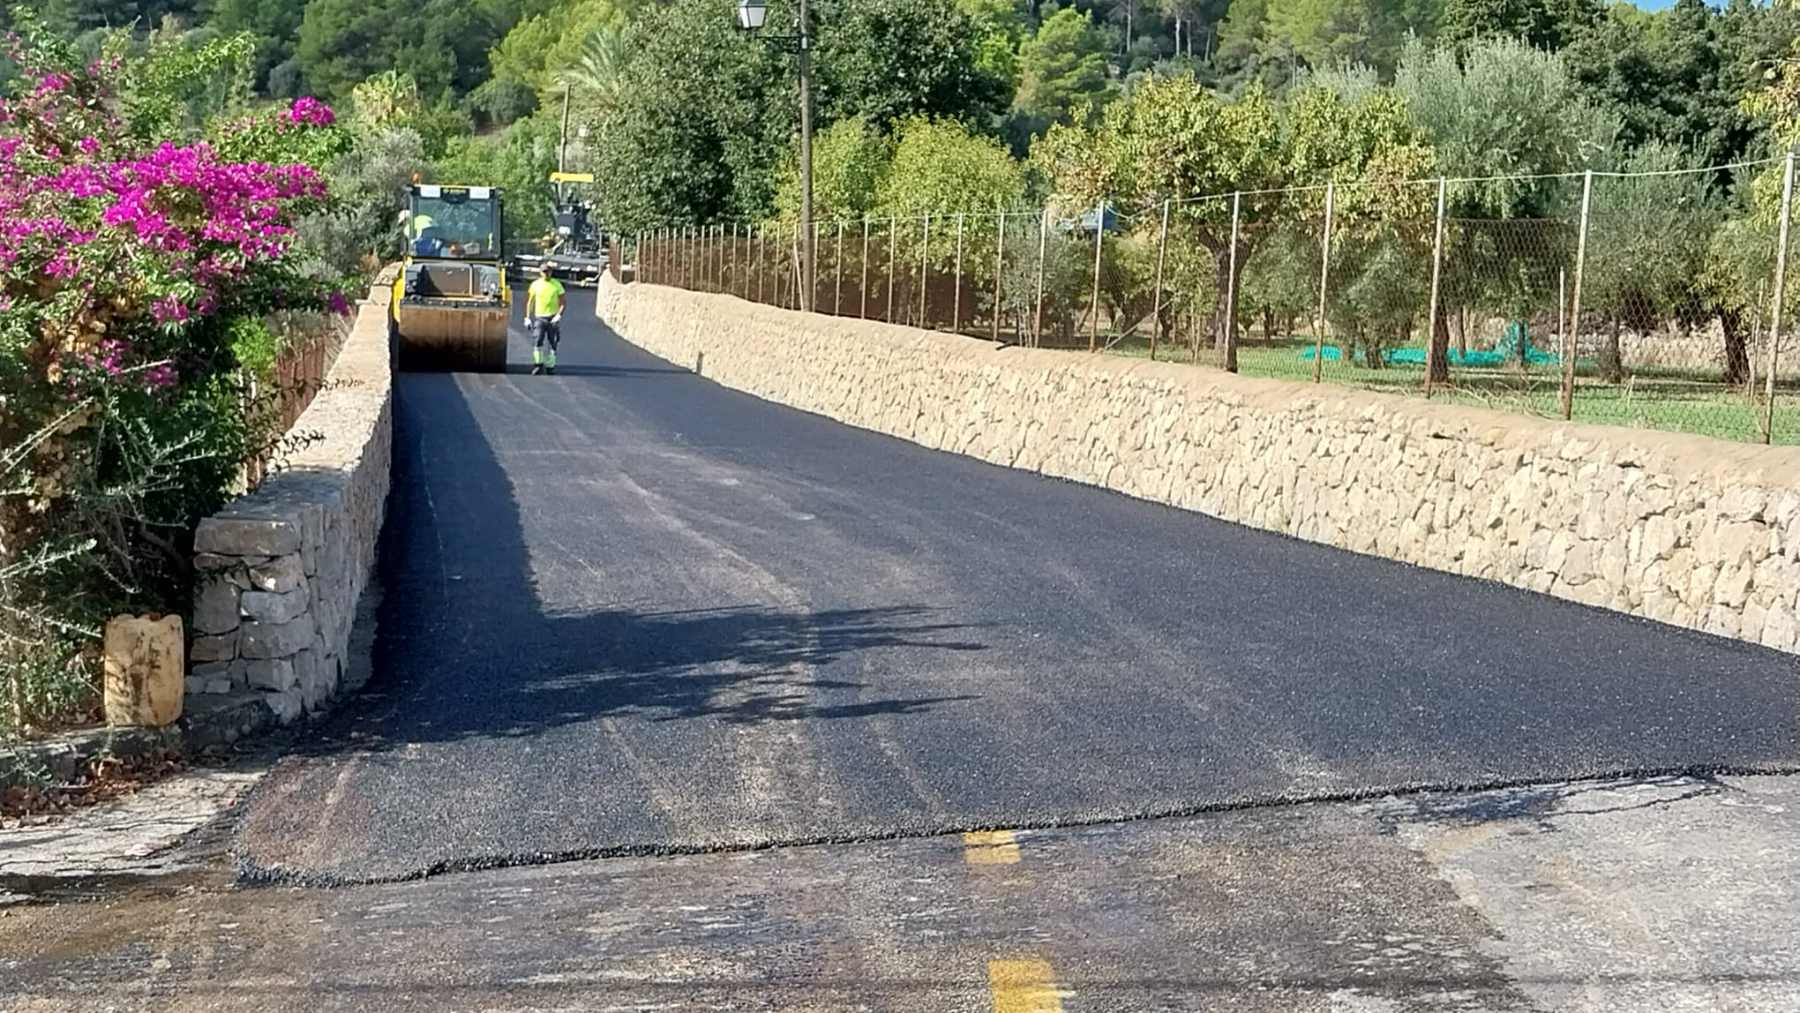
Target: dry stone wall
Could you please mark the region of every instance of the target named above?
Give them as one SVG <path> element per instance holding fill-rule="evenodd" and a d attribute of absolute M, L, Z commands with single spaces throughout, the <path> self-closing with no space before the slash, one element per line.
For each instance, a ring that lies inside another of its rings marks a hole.
<path fill-rule="evenodd" d="M 336 692 L 342 678 L 356 605 L 372 570 L 390 482 L 392 420 L 390 354 L 387 324 L 388 288 L 378 282 L 362 306 L 323 386 L 292 430 L 319 436 L 285 461 L 284 469 L 200 524 L 195 535 L 195 567 L 200 576 L 192 617 L 187 694 L 258 694 L 282 723 L 315 709 Z"/>
<path fill-rule="evenodd" d="M 736 299 L 603 278 L 599 313 L 619 334 L 653 353 L 755 395 L 936 448 L 1094 485 L 1331 545 L 1495 581 L 1792 652 L 1800 646 L 1800 449 L 1737 444 L 1678 434 L 1568 424 L 1328 386 L 1241 377 L 1214 370 L 1068 352 L 999 347 L 973 339 L 872 322 L 799 313 Z"/>

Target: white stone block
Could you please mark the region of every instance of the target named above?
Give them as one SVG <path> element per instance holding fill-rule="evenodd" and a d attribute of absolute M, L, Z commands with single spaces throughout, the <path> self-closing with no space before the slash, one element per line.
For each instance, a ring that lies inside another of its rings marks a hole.
<path fill-rule="evenodd" d="M 106 622 L 103 640 L 104 668 L 104 710 L 107 724 L 117 727 L 128 726 L 159 727 L 173 723 L 181 717 L 185 692 L 184 633 L 179 616 L 119 616 Z"/>

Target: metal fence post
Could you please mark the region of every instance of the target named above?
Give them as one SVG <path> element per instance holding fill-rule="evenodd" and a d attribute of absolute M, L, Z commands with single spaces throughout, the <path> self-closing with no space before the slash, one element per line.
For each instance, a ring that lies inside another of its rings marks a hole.
<path fill-rule="evenodd" d="M 894 289 L 898 231 L 897 227 L 898 217 L 889 218 L 887 282 L 887 294 L 885 310 L 885 320 L 890 323 L 894 323 Z"/>
<path fill-rule="evenodd" d="M 1157 251 L 1149 355 L 1152 361 L 1156 360 L 1158 339 L 1160 335 L 1164 276 L 1168 227 L 1171 203 L 1169 199 L 1165 199 L 1162 206 L 1161 220 Z"/>
<path fill-rule="evenodd" d="M 1442 177 L 1438 180 L 1433 246 L 1431 278 L 1428 303 L 1426 368 L 1424 382 L 1424 394 L 1428 399 L 1432 393 L 1434 375 L 1439 366 L 1440 354 L 1447 357 L 1448 349 L 1439 350 L 1436 327 L 1439 312 L 1443 238 L 1446 209 L 1447 181 Z"/>
<path fill-rule="evenodd" d="M 1589 170 L 1584 173 L 1577 253 L 1568 331 L 1564 339 L 1562 378 L 1560 396 L 1562 418 L 1568 421 L 1572 418 L 1575 371 L 1575 357 L 1580 327 L 1580 316 L 1586 246 L 1589 229 L 1593 171 Z"/>
<path fill-rule="evenodd" d="M 1567 273 L 1566 268 L 1558 268 L 1558 301 L 1557 338 L 1560 355 L 1567 340 L 1568 328 L 1567 313 L 1568 309 L 1567 294 Z"/>
<path fill-rule="evenodd" d="M 1237 351 L 1237 334 L 1238 252 L 1240 243 L 1241 191 L 1233 193 L 1232 210 L 1232 222 L 1228 260 L 1224 349 L 1221 366 L 1224 370 L 1234 373 L 1238 371 Z"/>
<path fill-rule="evenodd" d="M 803 291 L 807 272 L 803 260 L 802 250 L 805 242 L 809 240 L 811 236 L 803 236 L 801 223 L 796 220 L 793 236 L 793 247 L 789 261 L 793 274 L 794 308 L 803 312 L 808 310 L 812 293 Z"/>
<path fill-rule="evenodd" d="M 1765 400 L 1762 432 L 1764 444 L 1772 443 L 1774 422 L 1775 393 L 1779 348 L 1783 333 L 1783 312 L 1785 301 L 1785 275 L 1795 170 L 1795 155 L 1791 150 L 1785 158 L 1782 201 L 1779 223 L 1777 254 L 1774 281 L 1774 299 L 1769 337 L 1768 363 L 1765 372 Z"/>
<path fill-rule="evenodd" d="M 951 332 L 960 334 L 960 304 L 962 269 L 964 217 L 960 212 L 956 217 L 956 230 L 955 257 L 953 279 L 953 315 Z"/>
<path fill-rule="evenodd" d="M 1095 237 L 1093 283 L 1090 310 L 1091 314 L 1090 341 L 1089 352 L 1098 351 L 1099 320 L 1100 316 L 1100 282 L 1106 203 L 1104 199 L 1097 205 Z"/>
<path fill-rule="evenodd" d="M 927 327 L 927 312 L 928 255 L 930 228 L 930 215 L 928 214 L 923 218 L 922 231 L 919 287 L 920 291 L 919 314 L 919 326 L 923 328 Z"/>
<path fill-rule="evenodd" d="M 1768 282 L 1759 280 L 1754 304 L 1755 308 L 1749 348 L 1754 349 L 1760 347 L 1764 332 L 1765 298 L 1767 294 Z M 1746 356 L 1746 372 L 1745 395 L 1753 404 L 1757 394 L 1757 375 L 1755 371 L 1755 355 L 1751 354 Z"/>
<path fill-rule="evenodd" d="M 867 319 L 868 278 L 870 227 L 870 221 L 866 214 L 863 223 L 860 293 L 861 306 L 858 316 L 863 319 Z"/>
<path fill-rule="evenodd" d="M 1039 256 L 1036 280 L 1036 289 L 1033 331 L 1033 347 L 1041 347 L 1041 343 L 1047 245 L 1047 224 L 1049 213 L 1048 207 L 1040 210 L 1039 222 L 1040 230 Z"/>
<path fill-rule="evenodd" d="M 844 270 L 843 255 L 843 246 L 845 223 L 841 218 L 837 223 L 834 259 L 834 288 L 833 315 L 841 315 L 841 301 Z"/>
<path fill-rule="evenodd" d="M 813 312 L 821 312 L 818 307 L 820 301 L 818 288 L 819 274 L 817 268 L 818 250 L 822 245 L 820 241 L 826 223 L 822 221 L 815 221 L 813 226 L 812 249 L 812 258 L 807 271 L 809 299 Z"/>
<path fill-rule="evenodd" d="M 1004 264 L 1004 254 L 1006 223 L 1006 213 L 997 209 L 997 225 L 995 271 L 991 329 L 991 337 L 994 342 L 999 342 L 1002 301 L 1002 280 Z"/>
<path fill-rule="evenodd" d="M 1326 319 L 1331 237 L 1335 191 L 1333 182 L 1328 182 L 1326 188 L 1325 213 L 1321 247 L 1321 269 L 1318 318 L 1316 332 L 1313 378 L 1315 383 L 1321 382 Z"/>
<path fill-rule="evenodd" d="M 755 262 L 753 269 L 756 279 L 756 296 L 755 301 L 760 304 L 765 303 L 766 287 L 766 276 L 765 272 L 766 258 L 766 226 L 760 224 L 757 228 Z"/>

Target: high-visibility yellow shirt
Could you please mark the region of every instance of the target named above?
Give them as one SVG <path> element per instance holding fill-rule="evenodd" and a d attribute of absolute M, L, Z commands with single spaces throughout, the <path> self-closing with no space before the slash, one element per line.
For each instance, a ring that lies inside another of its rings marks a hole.
<path fill-rule="evenodd" d="M 436 226 L 433 218 L 426 214 L 421 213 L 414 216 L 412 223 L 411 237 L 417 239 L 423 234 L 424 230 Z"/>
<path fill-rule="evenodd" d="M 564 298 L 565 290 L 561 282 L 553 278 L 539 278 L 530 284 L 527 295 L 527 300 L 531 315 L 538 317 L 552 317 L 559 312 Z"/>

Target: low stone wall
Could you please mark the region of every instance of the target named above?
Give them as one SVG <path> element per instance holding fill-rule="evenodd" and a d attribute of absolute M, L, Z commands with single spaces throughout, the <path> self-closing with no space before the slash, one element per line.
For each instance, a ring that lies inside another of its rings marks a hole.
<path fill-rule="evenodd" d="M 878 323 L 799 313 L 740 300 L 606 278 L 598 300 L 601 317 L 625 338 L 668 360 L 755 395 L 932 447 L 1094 485 L 1331 545 L 1496 581 L 1790 651 L 1800 651 L 1800 448 L 1766 448 L 1677 434 L 1577 425 L 1341 388 L 1243 377 L 1198 367 L 1065 352 L 998 347 L 977 340 Z"/>
<path fill-rule="evenodd" d="M 186 689 L 191 707 L 197 696 L 250 695 L 259 697 L 282 723 L 314 709 L 336 692 L 342 678 L 356 605 L 372 570 L 389 487 L 392 437 L 390 350 L 386 319 L 390 289 L 378 281 L 361 307 L 322 388 L 294 425 L 292 432 L 318 434 L 254 491 L 201 522 L 196 532 L 194 565 L 201 578 L 189 627 L 193 632 Z"/>

